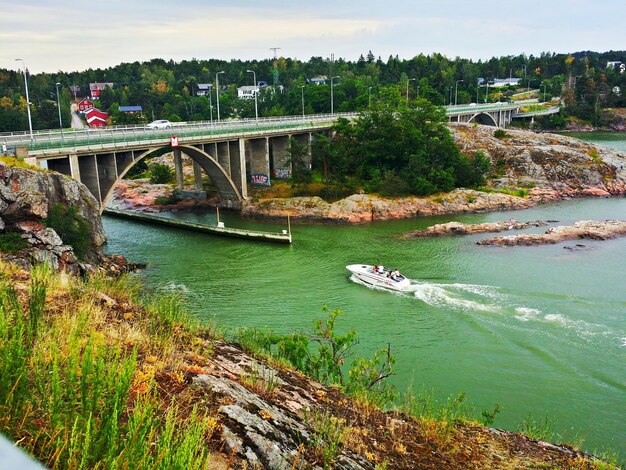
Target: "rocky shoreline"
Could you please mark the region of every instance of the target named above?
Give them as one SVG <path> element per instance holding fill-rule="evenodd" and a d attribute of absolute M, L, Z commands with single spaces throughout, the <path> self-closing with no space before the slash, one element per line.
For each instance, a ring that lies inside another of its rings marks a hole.
<path fill-rule="evenodd" d="M 601 221 L 580 221 L 568 226 L 551 227 L 543 234 L 522 234 L 513 236 L 495 237 L 477 242 L 477 244 L 482 245 L 513 246 L 523 245 L 527 246 L 536 245 L 555 244 L 567 240 L 580 240 L 584 239 L 597 240 L 606 240 L 626 236 L 626 221 L 615 220 Z"/>

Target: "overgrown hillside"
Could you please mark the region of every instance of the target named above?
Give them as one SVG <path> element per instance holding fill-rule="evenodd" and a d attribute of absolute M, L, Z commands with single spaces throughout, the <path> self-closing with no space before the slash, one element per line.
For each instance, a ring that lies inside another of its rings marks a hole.
<path fill-rule="evenodd" d="M 51 468 L 314 468 L 459 468 L 614 468 L 567 446 L 556 446 L 515 433 L 488 428 L 466 417 L 461 395 L 437 411 L 426 398 L 409 396 L 397 411 L 382 412 L 375 404 L 377 395 L 360 394 L 356 399 L 309 379 L 283 361 L 246 354 L 238 345 L 224 341 L 213 327 L 192 325 L 176 298 L 146 296 L 134 278 L 128 276 L 112 279 L 96 276 L 83 280 L 39 266 L 28 272 L 2 261 L 0 271 L 0 431 Z M 332 337 L 329 321 L 333 315 L 317 324 L 315 333 Z M 264 338 L 249 331 L 242 336 L 250 347 L 262 348 L 254 339 Z M 526 428 L 538 434 L 540 426 Z M 482 418 L 488 421 L 494 417 L 487 413 Z"/>

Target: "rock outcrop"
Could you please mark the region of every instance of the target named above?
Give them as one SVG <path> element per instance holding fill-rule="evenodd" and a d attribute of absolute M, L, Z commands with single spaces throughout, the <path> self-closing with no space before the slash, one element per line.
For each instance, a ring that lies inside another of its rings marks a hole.
<path fill-rule="evenodd" d="M 319 197 L 303 197 L 283 199 L 268 199 L 248 204 L 242 210 L 243 215 L 268 219 L 286 218 L 289 214 L 294 220 L 353 223 L 362 223 L 380 220 L 386 220 L 457 213 L 466 213 L 528 208 L 535 204 L 531 199 L 495 192 L 490 193 L 464 189 L 458 189 L 448 193 L 426 198 L 413 197 L 397 198 L 385 198 L 371 194 L 356 194 L 330 204 Z"/>
<path fill-rule="evenodd" d="M 613 196 L 626 194 L 626 154 L 609 148 L 584 142 L 575 138 L 554 134 L 539 134 L 532 132 L 506 129 L 508 137 L 496 138 L 492 127 L 453 123 L 450 127 L 457 145 L 464 154 L 472 154 L 481 152 L 492 159 L 497 175 L 489 184 L 494 187 L 519 188 L 529 188 L 530 196 L 540 200 L 582 196 Z"/>
<path fill-rule="evenodd" d="M 418 230 L 408 233 L 405 237 L 412 238 L 418 238 L 444 236 L 457 235 L 468 235 L 482 233 L 488 233 L 499 232 L 507 230 L 518 230 L 530 227 L 537 227 L 546 226 L 547 222 L 539 221 L 521 223 L 514 219 L 506 221 L 472 224 L 465 224 L 460 222 L 454 221 L 447 223 L 430 226 L 423 230 Z"/>
<path fill-rule="evenodd" d="M 606 197 L 626 194 L 626 153 L 583 142 L 574 138 L 553 134 L 540 134 L 528 131 L 506 130 L 508 136 L 501 139 L 494 137 L 494 127 L 469 124 L 453 123 L 450 127 L 457 145 L 463 153 L 469 155 L 481 152 L 492 160 L 496 175 L 488 184 L 495 192 L 484 192 L 462 189 L 455 190 L 450 193 L 425 198 L 411 197 L 387 199 L 374 195 L 356 194 L 330 204 L 318 197 L 302 197 L 287 199 L 264 199 L 247 203 L 243 209 L 243 215 L 268 219 L 285 218 L 289 214 L 294 220 L 355 223 L 433 215 L 527 208 L 540 202 L 583 196 Z M 521 189 L 527 197 L 518 197 L 510 194 L 512 189 Z"/>
<path fill-rule="evenodd" d="M 604 240 L 626 236 L 626 221 L 612 220 L 606 221 L 580 221 L 568 226 L 551 227 L 543 234 L 525 234 L 513 236 L 500 237 L 496 237 L 476 242 L 480 245 L 497 245 L 506 246 L 555 244 L 565 240 L 577 240 L 581 239 Z"/>
<path fill-rule="evenodd" d="M 29 258 L 50 264 L 55 268 L 76 272 L 89 268 L 87 264 L 80 262 L 76 257 L 71 246 L 66 245 L 54 230 L 45 226 L 45 221 L 51 208 L 58 204 L 74 207 L 79 215 L 88 223 L 91 249 L 86 253 L 84 261 L 88 263 L 97 263 L 103 258 L 99 249 L 106 240 L 98 210 L 98 203 L 84 185 L 59 173 L 8 165 L 0 161 L 0 230 L 4 232 L 11 231 L 18 232 L 28 245 L 24 252 L 10 258 L 24 266 Z"/>

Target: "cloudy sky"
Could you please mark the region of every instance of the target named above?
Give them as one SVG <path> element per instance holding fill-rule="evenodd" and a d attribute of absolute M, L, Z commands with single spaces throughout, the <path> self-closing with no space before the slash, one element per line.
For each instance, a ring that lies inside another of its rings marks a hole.
<path fill-rule="evenodd" d="M 160 58 L 173 60 L 218 58 L 263 59 L 273 56 L 272 47 L 280 47 L 279 55 L 305 60 L 312 56 L 337 57 L 354 60 L 369 50 L 386 60 L 390 54 L 410 58 L 420 53 L 440 52 L 446 56 L 487 59 L 493 56 L 588 50 L 602 51 L 626 49 L 626 0 L 533 0 L 504 2 L 477 0 L 255 0 L 169 0 L 109 0 L 92 2 L 69 0 L 0 0 L 0 68 L 18 69 L 16 58 L 22 58 L 31 72 L 81 71 L 90 68 L 104 68 L 122 63 Z"/>

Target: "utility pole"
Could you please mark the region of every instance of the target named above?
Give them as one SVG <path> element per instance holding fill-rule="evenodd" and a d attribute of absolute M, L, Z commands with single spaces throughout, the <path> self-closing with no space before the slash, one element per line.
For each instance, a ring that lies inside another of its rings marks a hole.
<path fill-rule="evenodd" d="M 278 73 L 277 62 L 277 50 L 278 50 L 282 49 L 279 47 L 271 47 L 270 50 L 274 51 L 273 62 L 273 82 L 274 90 L 278 84 L 279 72 Z"/>

